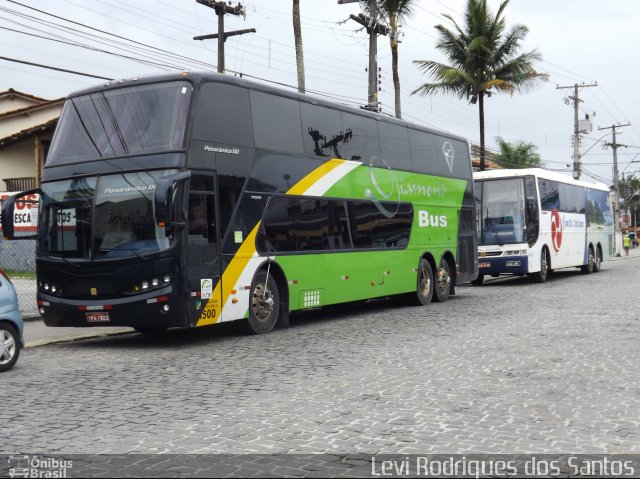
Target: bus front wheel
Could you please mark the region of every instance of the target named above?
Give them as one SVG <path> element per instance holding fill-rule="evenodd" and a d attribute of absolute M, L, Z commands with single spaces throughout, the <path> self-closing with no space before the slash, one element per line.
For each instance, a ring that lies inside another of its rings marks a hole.
<path fill-rule="evenodd" d="M 543 249 L 541 253 L 540 268 L 539 272 L 533 274 L 533 277 L 536 283 L 544 283 L 547 279 L 548 274 L 549 270 L 549 262 L 547 250 Z"/>
<path fill-rule="evenodd" d="M 251 292 L 248 325 L 251 332 L 257 334 L 264 334 L 273 330 L 277 322 L 280 311 L 280 296 L 277 284 L 273 275 L 268 275 L 267 271 L 261 270 L 255 275 L 251 288 Z"/>
<path fill-rule="evenodd" d="M 471 284 L 476 285 L 482 285 L 484 280 L 484 274 L 479 274 L 476 279 L 471 281 Z"/>
<path fill-rule="evenodd" d="M 416 297 L 418 306 L 419 305 L 427 306 L 431 301 L 434 294 L 435 284 L 433 271 L 427 259 L 421 258 L 418 268 L 417 283 L 417 293 Z"/>

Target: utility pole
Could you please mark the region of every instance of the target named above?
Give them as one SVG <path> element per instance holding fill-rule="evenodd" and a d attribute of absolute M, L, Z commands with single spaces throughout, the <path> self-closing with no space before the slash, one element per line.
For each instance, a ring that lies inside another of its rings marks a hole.
<path fill-rule="evenodd" d="M 579 149 L 580 143 L 579 112 L 579 103 L 583 101 L 579 99 L 579 88 L 588 87 L 593 87 L 598 86 L 597 82 L 592 84 L 575 84 L 572 86 L 557 86 L 556 89 L 567 89 L 574 88 L 574 96 L 569 96 L 568 99 L 573 101 L 574 111 L 574 125 L 573 148 L 573 175 L 574 179 L 580 179 L 581 170 L 580 169 L 580 153 Z"/>
<path fill-rule="evenodd" d="M 377 22 L 377 0 L 369 0 L 371 17 L 367 18 L 364 14 L 354 15 L 350 15 L 350 18 L 366 28 L 369 38 L 369 54 L 368 77 L 368 103 L 364 108 L 373 111 L 379 111 L 378 100 L 378 77 L 377 54 L 377 35 L 387 35 L 389 31 L 387 27 Z M 338 0 L 338 4 L 356 3 L 360 0 Z"/>
<path fill-rule="evenodd" d="M 628 146 L 617 143 L 617 128 L 625 127 L 630 125 L 630 123 L 621 125 L 612 125 L 608 127 L 599 128 L 599 130 L 612 130 L 612 142 L 603 144 L 603 147 L 612 147 L 613 153 L 613 168 L 614 190 L 614 236 L 615 252 L 616 256 L 621 256 L 622 244 L 620 213 L 620 206 L 618 172 L 617 149 L 620 147 L 626 147 Z"/>
<path fill-rule="evenodd" d="M 229 14 L 246 16 L 244 8 L 240 3 L 235 7 L 228 5 L 223 1 L 207 0 L 195 0 L 198 3 L 214 9 L 218 19 L 218 33 L 198 36 L 193 37 L 194 40 L 201 40 L 218 38 L 218 73 L 225 73 L 225 62 L 224 45 L 228 37 L 256 32 L 255 28 L 226 32 L 224 30 L 224 15 Z"/>

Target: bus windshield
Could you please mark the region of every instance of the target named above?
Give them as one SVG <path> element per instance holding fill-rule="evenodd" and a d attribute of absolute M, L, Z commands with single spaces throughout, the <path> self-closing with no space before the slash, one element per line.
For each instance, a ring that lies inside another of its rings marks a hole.
<path fill-rule="evenodd" d="M 155 221 L 154 198 L 157 178 L 170 173 L 166 171 L 151 171 L 119 174 L 46 183 L 42 185 L 42 204 L 39 249 L 40 254 L 87 260 L 112 259 L 146 255 L 168 249 L 171 244 L 163 229 L 157 226 Z"/>
<path fill-rule="evenodd" d="M 148 154 L 183 149 L 185 129 L 192 88 L 190 83 L 183 81 L 178 81 L 122 88 L 94 93 L 69 99 L 65 103 L 47 161 L 47 167 L 87 160 L 130 155 Z"/>
<path fill-rule="evenodd" d="M 479 244 L 486 245 L 499 245 L 524 242 L 525 214 L 524 187 L 522 179 L 502 179 L 478 182 L 481 198 L 481 209 L 482 221 L 479 229 L 480 239 Z"/>

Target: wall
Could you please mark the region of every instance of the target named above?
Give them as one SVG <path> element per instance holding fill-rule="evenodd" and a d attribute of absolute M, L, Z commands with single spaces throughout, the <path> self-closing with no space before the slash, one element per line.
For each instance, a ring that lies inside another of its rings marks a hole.
<path fill-rule="evenodd" d="M 11 135 L 32 127 L 43 124 L 60 116 L 62 106 L 62 102 L 40 109 L 30 111 L 28 115 L 22 114 L 0 119 L 0 138 L 4 138 Z"/>
<path fill-rule="evenodd" d="M 9 178 L 36 177 L 35 143 L 35 139 L 32 137 L 8 146 L 0 150 L 0 191 L 6 191 L 6 184 L 3 180 Z"/>

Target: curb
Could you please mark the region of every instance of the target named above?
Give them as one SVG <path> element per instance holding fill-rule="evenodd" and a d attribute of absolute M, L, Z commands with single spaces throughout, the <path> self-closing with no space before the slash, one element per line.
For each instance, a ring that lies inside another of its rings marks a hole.
<path fill-rule="evenodd" d="M 53 337 L 39 340 L 27 341 L 25 345 L 25 349 L 33 348 L 43 346 L 59 343 L 72 342 L 80 340 L 110 336 L 130 334 L 136 332 L 129 328 L 124 329 L 116 329 L 108 331 L 99 331 L 82 333 L 78 333 L 67 336 Z"/>

